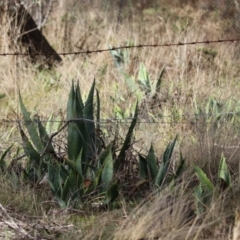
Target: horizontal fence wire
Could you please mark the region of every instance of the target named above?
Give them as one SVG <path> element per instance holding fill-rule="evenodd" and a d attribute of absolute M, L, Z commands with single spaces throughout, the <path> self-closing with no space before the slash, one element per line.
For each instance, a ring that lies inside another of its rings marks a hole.
<path fill-rule="evenodd" d="M 61 56 L 76 55 L 87 54 L 85 55 L 96 53 L 100 53 L 124 49 L 131 49 L 136 48 L 134 49 L 147 48 L 165 47 L 184 46 L 188 45 L 209 44 L 213 44 L 230 42 L 234 43 L 235 42 L 240 42 L 240 38 L 235 38 L 231 39 L 227 39 L 209 40 L 202 41 L 184 42 L 171 43 L 153 44 L 149 44 L 127 45 L 116 47 L 101 49 L 89 50 L 70 52 L 62 52 L 56 53 Z M 0 53 L 0 56 L 4 57 L 7 56 L 23 56 L 21 57 L 28 56 L 44 56 L 48 57 L 55 55 L 55 54 L 32 53 L 26 53 L 16 52 L 10 53 L 12 52 L 7 52 L 5 53 Z"/>
<path fill-rule="evenodd" d="M 56 53 L 61 56 L 73 56 L 94 54 L 120 50 L 125 49 L 138 49 L 149 48 L 172 47 L 177 47 L 195 45 L 204 44 L 233 43 L 240 42 L 240 38 L 232 38 L 228 39 L 224 39 L 206 40 L 186 42 L 165 43 L 145 44 L 126 45 L 115 47 L 99 49 L 89 49 L 80 51 L 62 52 Z M 206 124 L 206 119 L 209 119 L 211 117 L 216 117 L 213 121 L 218 121 L 218 117 L 232 117 L 240 115 L 240 111 L 233 111 L 231 112 L 209 113 L 192 113 L 178 114 L 163 116 L 160 115 L 156 116 L 152 115 L 145 118 L 139 117 L 137 118 L 137 122 L 141 124 L 175 124 L 198 123 L 204 119 Z M 37 121 L 44 123 L 61 123 L 67 126 L 68 123 L 73 122 L 92 122 L 98 125 L 112 125 L 117 124 L 121 125 L 125 124 L 129 124 L 135 119 L 130 117 L 128 118 L 105 118 L 100 120 L 100 121 L 81 118 L 66 120 L 68 119 L 56 120 L 52 119 L 50 120 L 46 119 L 42 119 L 29 121 L 25 121 L 21 118 L 11 119 L 0 119 L 0 124 L 8 124 L 12 125 L 14 124 L 37 123 Z M 33 53 L 11 52 L 0 52 L 0 57 L 14 56 L 18 57 L 37 56 L 42 56 L 49 57 L 55 54 Z M 225 145 L 221 145 L 214 143 L 215 146 L 222 147 L 226 147 Z M 231 146 L 228 148 L 240 148 L 240 146 Z M 226 121 L 221 124 L 226 124 L 231 121 Z"/>
<path fill-rule="evenodd" d="M 68 119 L 56 120 L 38 119 L 34 119 L 31 121 L 26 121 L 18 119 L 0 119 L 0 123 L 23 123 L 21 124 L 27 123 L 31 123 L 41 121 L 39 122 L 46 123 L 50 122 L 54 123 L 58 123 L 79 122 L 90 122 L 98 124 L 111 124 L 115 122 L 122 124 L 129 123 L 130 123 L 134 120 L 138 120 L 138 123 L 148 124 L 167 123 L 181 123 L 197 121 L 202 121 L 203 118 L 217 117 L 232 116 L 232 117 L 238 115 L 240 116 L 240 111 L 232 111 L 232 112 L 210 113 L 203 113 L 199 114 L 195 113 L 187 114 L 179 114 L 163 116 L 156 116 L 152 115 L 147 118 L 148 117 L 144 118 L 139 117 L 135 119 L 136 118 L 109 118 L 101 119 L 100 121 L 87 119 L 85 118 L 77 118 L 66 120 Z M 184 118 L 184 120 L 179 120 L 168 121 L 163 120 L 169 118 Z"/>

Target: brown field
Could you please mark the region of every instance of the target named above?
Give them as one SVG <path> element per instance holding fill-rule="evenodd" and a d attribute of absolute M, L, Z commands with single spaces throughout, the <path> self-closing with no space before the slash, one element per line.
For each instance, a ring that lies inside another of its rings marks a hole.
<path fill-rule="evenodd" d="M 121 50 L 124 56 L 120 67 L 116 67 L 110 51 L 88 54 L 79 54 L 62 56 L 62 62 L 50 69 L 40 64 L 31 62 L 28 57 L 10 56 L 0 56 L 0 140 L 0 149 L 1 153 L 13 143 L 13 149 L 6 155 L 9 162 L 22 154 L 21 139 L 16 121 L 22 118 L 19 102 L 19 90 L 26 107 L 33 116 L 39 116 L 42 120 L 66 118 L 66 108 L 72 81 L 79 82 L 84 101 L 95 78 L 100 97 L 102 122 L 108 122 L 101 126 L 106 143 L 113 141 L 116 133 L 120 139 L 126 134 L 127 120 L 133 117 L 136 102 L 139 102 L 139 121 L 134 132 L 134 142 L 130 158 L 138 161 L 136 153 L 147 154 L 152 143 L 159 163 L 168 143 L 178 136 L 171 163 L 171 171 L 175 171 L 180 154 L 186 159 L 185 171 L 174 187 L 169 184 L 160 191 L 150 185 L 149 189 L 138 187 L 134 193 L 130 194 L 132 186 L 121 189 L 116 205 L 113 209 L 94 208 L 90 203 L 98 202 L 98 198 L 89 198 L 87 203 L 77 207 L 60 208 L 55 202 L 48 184 L 35 187 L 24 183 L 18 183 L 15 178 L 0 177 L 0 239 L 136 239 L 238 239 L 237 233 L 240 237 L 239 201 L 240 197 L 239 185 L 240 181 L 239 169 L 240 137 L 239 127 L 240 97 L 240 52 L 238 40 L 230 42 L 161 47 L 146 47 Z M 157 0 L 148 5 L 147 0 L 124 6 L 119 14 L 118 5 L 91 4 L 87 1 L 74 5 L 74 1 L 62 1 L 61 5 L 56 4 L 43 28 L 43 34 L 58 53 L 104 49 L 126 45 L 174 43 L 239 38 L 234 9 L 227 13 L 223 0 L 219 8 L 208 5 L 208 1 L 204 4 L 191 4 L 191 1 L 175 1 L 171 4 Z M 199 182 L 193 169 L 196 165 L 200 167 L 212 182 L 215 190 L 210 203 L 206 204 L 206 211 L 199 215 L 193 192 Z M 219 162 L 224 155 L 231 177 L 231 185 L 225 188 L 218 177 Z M 141 64 L 145 64 L 152 87 L 150 92 L 146 93 L 137 80 Z M 1 52 L 19 51 L 19 46 L 0 41 Z M 163 67 L 165 69 L 159 91 L 154 86 Z M 2 36 L 9 30 L 6 24 L 0 28 Z M 133 91 L 133 82 L 137 88 Z M 130 176 L 138 180 L 138 176 Z"/>

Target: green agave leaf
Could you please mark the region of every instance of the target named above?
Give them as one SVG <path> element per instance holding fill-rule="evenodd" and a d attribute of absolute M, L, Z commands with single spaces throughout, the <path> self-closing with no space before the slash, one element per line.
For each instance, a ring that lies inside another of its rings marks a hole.
<path fill-rule="evenodd" d="M 95 143 L 96 153 L 99 154 L 100 154 L 100 153 L 102 149 L 102 143 L 100 138 L 100 130 L 101 132 L 100 127 L 100 99 L 98 90 L 96 91 L 97 99 L 97 109 L 96 114 L 97 112 L 96 116 L 97 122 L 97 129 L 95 131 L 96 133 L 95 138 Z M 98 134 L 97 131 L 98 131 L 99 131 Z"/>
<path fill-rule="evenodd" d="M 93 101 L 94 97 L 95 83 L 95 78 L 94 81 L 90 90 L 90 93 L 89 91 L 88 97 L 85 103 L 85 108 L 84 106 L 83 112 L 84 118 L 91 120 L 94 120 L 94 109 L 93 104 L 94 106 Z M 89 122 L 86 124 L 88 129 L 89 130 L 95 129 L 94 128 L 94 123 L 90 122 Z M 87 131 L 89 132 L 91 131 L 89 131 Z"/>
<path fill-rule="evenodd" d="M 45 128 L 48 135 L 57 131 L 60 129 L 62 123 L 61 118 L 62 117 L 58 116 L 57 115 L 56 120 L 53 120 L 53 116 L 52 113 L 48 120 L 46 124 L 46 127 Z"/>
<path fill-rule="evenodd" d="M 76 169 L 76 162 L 73 160 L 69 159 L 65 159 L 67 166 L 71 168 Z"/>
<path fill-rule="evenodd" d="M 174 148 L 176 143 L 177 137 L 178 136 L 176 136 L 173 142 L 170 143 L 167 147 L 164 153 L 163 158 L 163 163 L 165 164 L 169 163 L 170 159 L 171 159 Z"/>
<path fill-rule="evenodd" d="M 71 201 L 80 200 L 80 198 L 82 194 L 83 191 L 79 188 L 80 189 L 76 189 L 71 196 L 70 200 L 69 198 L 69 203 L 71 199 Z"/>
<path fill-rule="evenodd" d="M 49 164 L 48 167 L 48 180 L 51 188 L 53 192 L 56 197 L 60 198 L 62 194 L 62 183 L 60 173 L 60 166 L 58 164 L 56 165 Z"/>
<path fill-rule="evenodd" d="M 161 88 L 162 78 L 165 71 L 165 67 L 163 67 L 157 81 L 156 86 L 156 92 L 159 93 Z"/>
<path fill-rule="evenodd" d="M 141 155 L 139 153 L 139 174 L 141 179 L 147 179 L 149 177 L 148 170 L 148 166 L 146 158 L 145 158 Z"/>
<path fill-rule="evenodd" d="M 82 165 L 83 164 L 82 161 L 82 151 L 80 151 L 79 155 L 76 160 L 77 161 L 75 161 L 68 159 L 65 160 L 67 164 L 68 165 L 70 170 L 67 173 L 68 178 L 70 174 L 73 169 L 76 174 L 77 174 L 76 177 L 77 179 L 76 184 L 77 184 L 81 183 L 83 178 Z M 70 178 L 69 182 L 71 180 Z M 90 167 L 92 167 L 91 165 Z"/>
<path fill-rule="evenodd" d="M 183 158 L 182 154 L 180 154 L 180 159 L 176 172 L 174 176 L 174 179 L 178 178 L 182 172 L 184 168 L 185 164 L 185 160 L 187 159 Z"/>
<path fill-rule="evenodd" d="M 152 89 L 148 73 L 146 68 L 144 64 L 142 62 L 140 65 L 140 69 L 138 74 L 138 78 L 137 78 L 140 83 L 143 87 L 144 89 L 147 93 L 151 93 Z"/>
<path fill-rule="evenodd" d="M 127 151 L 129 148 L 131 144 L 131 141 L 134 129 L 136 125 L 138 116 L 138 102 L 136 105 L 134 116 L 130 126 L 127 134 L 125 138 L 124 142 L 117 159 L 116 160 L 114 164 L 114 169 L 118 171 L 119 170 L 123 167 L 126 156 Z"/>
<path fill-rule="evenodd" d="M 36 128 L 33 121 L 32 120 L 29 113 L 24 105 L 23 101 L 22 100 L 21 94 L 19 92 L 19 98 L 20 106 L 23 116 L 24 120 L 24 124 L 26 127 L 30 136 L 31 140 L 36 148 L 38 150 L 36 151 L 42 152 L 43 148 L 44 148 L 42 144 L 41 140 L 39 136 Z"/>
<path fill-rule="evenodd" d="M 111 149 L 110 149 L 107 156 L 106 157 L 103 164 L 103 169 L 101 175 L 101 180 L 102 190 L 104 193 L 108 189 L 113 177 L 113 162 Z"/>
<path fill-rule="evenodd" d="M 96 172 L 97 169 L 94 165 L 83 162 L 82 161 L 82 166 L 85 166 L 92 171 Z M 86 171 L 85 173 L 84 171 L 84 176 L 88 175 L 88 171 Z M 90 175 L 92 174 L 90 173 L 89 173 Z"/>
<path fill-rule="evenodd" d="M 231 185 L 231 177 L 226 161 L 225 157 L 224 157 L 222 153 L 220 164 L 219 167 L 219 178 L 223 180 L 227 188 L 228 187 Z"/>
<path fill-rule="evenodd" d="M 51 134 L 52 131 L 51 130 L 52 123 L 53 117 L 52 113 L 48 119 L 47 124 L 46 122 L 46 127 L 45 127 L 47 134 Z"/>
<path fill-rule="evenodd" d="M 80 177 L 83 178 L 82 165 L 82 150 L 81 150 L 76 160 L 76 170 Z"/>
<path fill-rule="evenodd" d="M 74 200 L 77 196 L 78 198 L 81 191 L 80 190 L 82 183 L 82 178 L 75 170 L 71 169 L 70 168 L 68 179 L 68 195 L 71 196 L 71 200 Z"/>
<path fill-rule="evenodd" d="M 20 124 L 19 123 L 20 132 L 23 144 L 23 148 L 25 153 L 29 158 L 31 162 L 35 162 L 38 167 L 40 164 L 40 155 L 34 148 L 26 135 L 23 130 Z"/>
<path fill-rule="evenodd" d="M 160 187 L 162 184 L 167 174 L 168 170 L 168 164 L 166 164 L 162 163 L 160 168 L 155 179 L 155 185 Z"/>
<path fill-rule="evenodd" d="M 76 96 L 81 110 L 85 109 L 84 108 L 84 106 L 81 93 L 80 88 L 79 81 L 78 84 L 76 86 Z"/>
<path fill-rule="evenodd" d="M 49 140 L 49 137 L 47 132 L 45 128 L 42 124 L 42 123 L 39 118 L 37 119 L 38 127 L 39 135 L 41 140 L 44 147 L 46 146 Z M 55 152 L 54 148 L 53 147 L 51 142 L 48 146 L 47 150 L 46 148 L 46 153 L 50 153 L 54 154 Z"/>
<path fill-rule="evenodd" d="M 97 102 L 97 112 L 96 117 L 97 115 L 96 119 L 97 117 L 97 121 L 100 125 L 100 99 L 99 92 L 100 91 L 96 90 Z"/>
<path fill-rule="evenodd" d="M 99 168 L 96 174 L 96 175 L 93 180 L 91 185 L 89 186 L 88 191 L 89 192 L 94 191 L 99 185 L 100 184 L 102 175 L 103 167 Z"/>
<path fill-rule="evenodd" d="M 76 190 L 78 187 L 78 183 L 77 179 L 76 172 L 74 172 L 71 168 L 69 175 L 69 179 L 68 177 L 69 181 L 69 189 L 71 192 L 72 195 Z"/>
<path fill-rule="evenodd" d="M 204 192 L 203 188 L 201 184 L 199 184 L 194 190 L 194 194 L 196 206 L 196 211 L 198 216 L 202 214 L 202 212 L 203 214 L 205 210 L 204 199 Z"/>
<path fill-rule="evenodd" d="M 119 194 L 118 185 L 117 183 L 114 183 L 108 190 L 106 193 L 105 200 L 104 198 L 103 204 L 107 205 L 113 203 L 115 201 Z"/>
<path fill-rule="evenodd" d="M 75 121 L 68 124 L 68 155 L 69 159 L 74 160 L 77 158 L 82 148 L 82 156 L 85 160 L 88 139 L 87 141 L 87 135 L 85 123 L 82 121 Z M 75 88 L 73 82 L 72 85 L 68 100 L 67 109 L 67 118 L 68 120 L 72 119 L 76 119 L 83 118 L 83 111 L 80 91 L 79 89 L 79 85 L 77 86 L 75 91 Z"/>
<path fill-rule="evenodd" d="M 7 167 L 7 165 L 5 159 L 6 156 L 10 151 L 14 144 L 11 145 L 11 146 L 6 149 L 3 153 L 0 158 L 0 168 L 2 172 L 5 172 Z"/>
<path fill-rule="evenodd" d="M 108 156 L 113 146 L 113 144 L 111 143 L 103 150 L 105 151 L 102 151 L 98 158 L 98 168 L 99 168 L 103 165 L 105 160 Z"/>
<path fill-rule="evenodd" d="M 202 186 L 205 191 L 206 194 L 211 193 L 214 191 L 214 186 L 210 180 L 202 170 L 202 169 L 197 166 L 194 167 L 194 168 L 197 176 Z"/>
<path fill-rule="evenodd" d="M 151 145 L 149 152 L 146 159 L 147 162 L 150 167 L 150 171 L 152 176 L 152 179 L 155 179 L 157 176 L 158 172 L 158 168 L 156 160 L 156 158 L 153 146 Z"/>
<path fill-rule="evenodd" d="M 85 124 L 88 137 L 88 151 L 87 154 L 89 163 L 94 157 L 96 152 L 95 145 L 95 136 L 96 130 L 95 132 L 94 113 L 94 98 L 95 82 L 95 78 L 91 88 L 87 99 L 85 103 L 85 106 L 83 110 L 83 118 L 91 121 L 86 121 Z"/>
<path fill-rule="evenodd" d="M 70 169 L 71 169 L 69 165 L 67 169 L 63 164 L 60 164 L 60 176 L 62 180 L 62 182 L 65 182 L 66 180 L 69 176 Z"/>
<path fill-rule="evenodd" d="M 117 105 L 115 105 L 114 108 L 115 117 L 119 119 L 124 119 L 125 111 L 122 109 Z"/>
<path fill-rule="evenodd" d="M 168 145 L 164 153 L 163 158 L 163 162 L 162 162 L 159 170 L 156 177 L 155 181 L 155 185 L 160 186 L 161 186 L 163 182 L 167 175 L 171 158 L 175 145 L 177 138 L 176 136 L 174 140 L 174 141 L 169 144 Z"/>
<path fill-rule="evenodd" d="M 57 197 L 55 197 L 61 209 L 62 208 L 63 209 L 67 207 L 67 203 L 61 199 L 62 198 L 55 196 Z"/>
<path fill-rule="evenodd" d="M 140 91 L 139 86 L 136 82 L 133 76 L 130 76 L 126 74 L 124 74 L 125 76 L 125 81 L 131 92 L 134 93 Z"/>
<path fill-rule="evenodd" d="M 112 55 L 114 62 L 116 68 L 120 68 L 124 63 L 124 57 L 122 51 L 120 49 L 116 50 L 112 50 L 112 46 L 110 44 L 108 47 L 110 50 L 110 54 Z"/>
<path fill-rule="evenodd" d="M 76 123 L 70 123 L 68 126 L 68 157 L 73 160 L 75 156 L 77 151 L 78 151 L 80 146 L 75 146 L 80 143 L 80 138 L 78 132 L 79 131 L 77 128 Z M 73 81 L 72 84 L 68 100 L 67 107 L 67 119 L 69 120 L 78 117 L 76 111 L 76 95 Z M 83 114 L 82 115 L 83 117 Z"/>
<path fill-rule="evenodd" d="M 70 187 L 69 177 L 68 176 L 63 185 L 63 188 L 61 198 L 64 202 L 68 200 L 69 195 L 69 191 Z"/>

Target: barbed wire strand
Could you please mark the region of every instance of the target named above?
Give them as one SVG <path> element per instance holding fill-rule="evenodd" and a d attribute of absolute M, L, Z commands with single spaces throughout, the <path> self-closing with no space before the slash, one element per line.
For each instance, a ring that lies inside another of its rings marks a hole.
<path fill-rule="evenodd" d="M 228 39 L 208 40 L 202 41 L 184 42 L 172 43 L 152 44 L 145 44 L 131 45 L 127 45 L 116 47 L 101 49 L 92 50 L 88 50 L 72 52 L 62 52 L 56 53 L 61 56 L 76 55 L 86 54 L 101 53 L 110 51 L 114 51 L 123 49 L 144 48 L 168 47 L 181 46 L 191 45 L 206 44 L 217 43 L 236 42 L 240 42 L 240 38 L 236 38 L 232 39 Z M 0 56 L 4 57 L 7 56 L 44 56 L 49 57 L 57 54 L 54 53 L 52 55 L 51 53 L 47 54 L 39 53 L 26 53 L 16 52 L 10 53 L 5 52 L 7 53 L 0 53 Z"/>
<path fill-rule="evenodd" d="M 199 113 L 185 114 L 180 114 L 164 116 L 157 116 L 151 115 L 147 118 L 137 117 L 138 123 L 154 124 L 161 123 L 174 123 L 172 122 L 180 123 L 200 121 L 202 120 L 202 117 L 219 117 L 230 116 L 234 116 L 239 115 L 240 117 L 240 111 L 232 111 L 232 112 L 210 113 L 205 113 L 197 114 Z M 51 120 L 33 119 L 32 121 L 28 121 L 17 119 L 19 120 L 13 119 L 0 119 L 0 122 L 5 123 L 36 123 L 39 121 L 43 123 L 49 123 L 47 122 L 58 123 L 65 123 L 70 121 L 73 122 L 90 122 L 98 124 L 105 124 L 117 122 L 121 124 L 130 123 L 135 119 L 133 118 L 106 118 L 99 121 L 95 120 L 92 120 L 84 118 L 74 118 L 76 119 L 65 120 L 67 119 L 57 120 Z M 186 118 L 183 120 L 179 120 L 167 121 L 161 120 L 166 118 L 170 118 L 174 119 L 179 118 Z"/>

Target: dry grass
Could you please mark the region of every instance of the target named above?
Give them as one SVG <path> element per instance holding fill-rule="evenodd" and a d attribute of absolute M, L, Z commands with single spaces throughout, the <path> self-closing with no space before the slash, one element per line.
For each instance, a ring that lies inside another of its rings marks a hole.
<path fill-rule="evenodd" d="M 222 106 L 222 112 L 238 112 L 240 95 L 239 86 L 239 47 L 237 43 L 221 43 L 217 44 L 154 48 L 131 49 L 129 61 L 120 70 L 115 67 L 111 56 L 108 52 L 88 55 L 66 56 L 61 64 L 53 69 L 39 69 L 24 58 L 12 57 L 0 57 L 0 119 L 17 119 L 19 114 L 18 91 L 19 89 L 28 109 L 46 119 L 52 114 L 56 117 L 65 112 L 69 89 L 72 80 L 79 80 L 85 98 L 94 78 L 100 93 L 102 118 L 115 118 L 117 106 L 125 112 L 125 117 L 131 117 L 137 98 L 136 93 L 131 93 L 125 81 L 124 72 L 137 78 L 140 62 L 145 64 L 151 79 L 155 81 L 164 65 L 166 70 L 164 75 L 160 94 L 154 102 L 150 99 L 142 100 L 142 117 L 152 120 L 151 114 L 157 116 L 154 124 L 139 124 L 136 134 L 136 139 L 142 139 L 134 147 L 145 154 L 152 142 L 159 157 L 170 140 L 179 135 L 177 154 L 181 151 L 186 158 L 188 166 L 199 165 L 213 181 L 216 176 L 221 154 L 225 155 L 234 180 L 235 189 L 224 192 L 209 206 L 208 214 L 199 218 L 190 218 L 194 211 L 191 193 L 189 190 L 191 185 L 196 186 L 195 178 L 191 173 L 187 173 L 182 184 L 173 192 L 167 189 L 161 195 L 155 194 L 133 211 L 130 203 L 121 198 L 122 207 L 115 212 L 92 214 L 92 209 L 72 215 L 68 211 L 53 215 L 53 211 L 59 211 L 53 203 L 45 204 L 48 197 L 24 186 L 15 189 L 12 185 L 1 180 L 0 202 L 3 208 L 0 212 L 5 208 L 9 215 L 0 214 L 1 224 L 7 233 L 3 239 L 9 239 L 9 229 L 18 233 L 22 229 L 37 239 L 41 236 L 52 239 L 60 235 L 61 239 L 71 238 L 79 239 L 79 230 L 89 229 L 86 239 L 161 239 L 210 239 L 232 239 L 232 232 L 235 211 L 239 205 L 239 148 L 225 148 L 226 145 L 239 145 L 238 115 L 233 121 L 223 121 L 216 126 L 214 122 L 208 123 L 204 117 L 196 121 L 194 114 L 197 108 L 201 108 L 206 114 L 208 100 L 214 97 Z M 100 49 L 108 48 L 109 44 L 113 46 L 123 45 L 127 42 L 138 44 L 173 42 L 189 42 L 231 37 L 226 30 L 227 22 L 219 18 L 217 12 L 210 12 L 200 9 L 196 10 L 187 5 L 182 8 L 165 5 L 157 10 L 147 9 L 130 17 L 125 11 L 123 21 L 116 31 L 118 10 L 104 12 L 101 8 L 87 6 L 72 9 L 70 3 L 68 8 L 57 9 L 51 16 L 43 31 L 49 41 L 58 52 Z M 1 148 L 5 149 L 11 143 L 19 143 L 20 139 L 14 124 L 1 124 Z M 54 221 L 59 221 L 58 228 L 48 228 L 49 236 L 43 235 L 43 226 L 50 226 Z M 33 231 L 34 227 L 30 229 L 27 223 L 36 221 L 41 218 L 42 224 Z M 236 216 L 234 237 L 239 233 L 239 220 Z M 8 224 L 9 218 L 13 218 L 19 229 Z M 92 217 L 92 222 L 89 216 L 85 222 L 85 214 Z M 66 230 L 62 231 L 57 229 L 62 226 Z M 170 117 L 161 119 L 161 115 Z M 24 237 L 24 232 L 17 237 Z M 70 225 L 74 222 L 75 226 Z"/>

